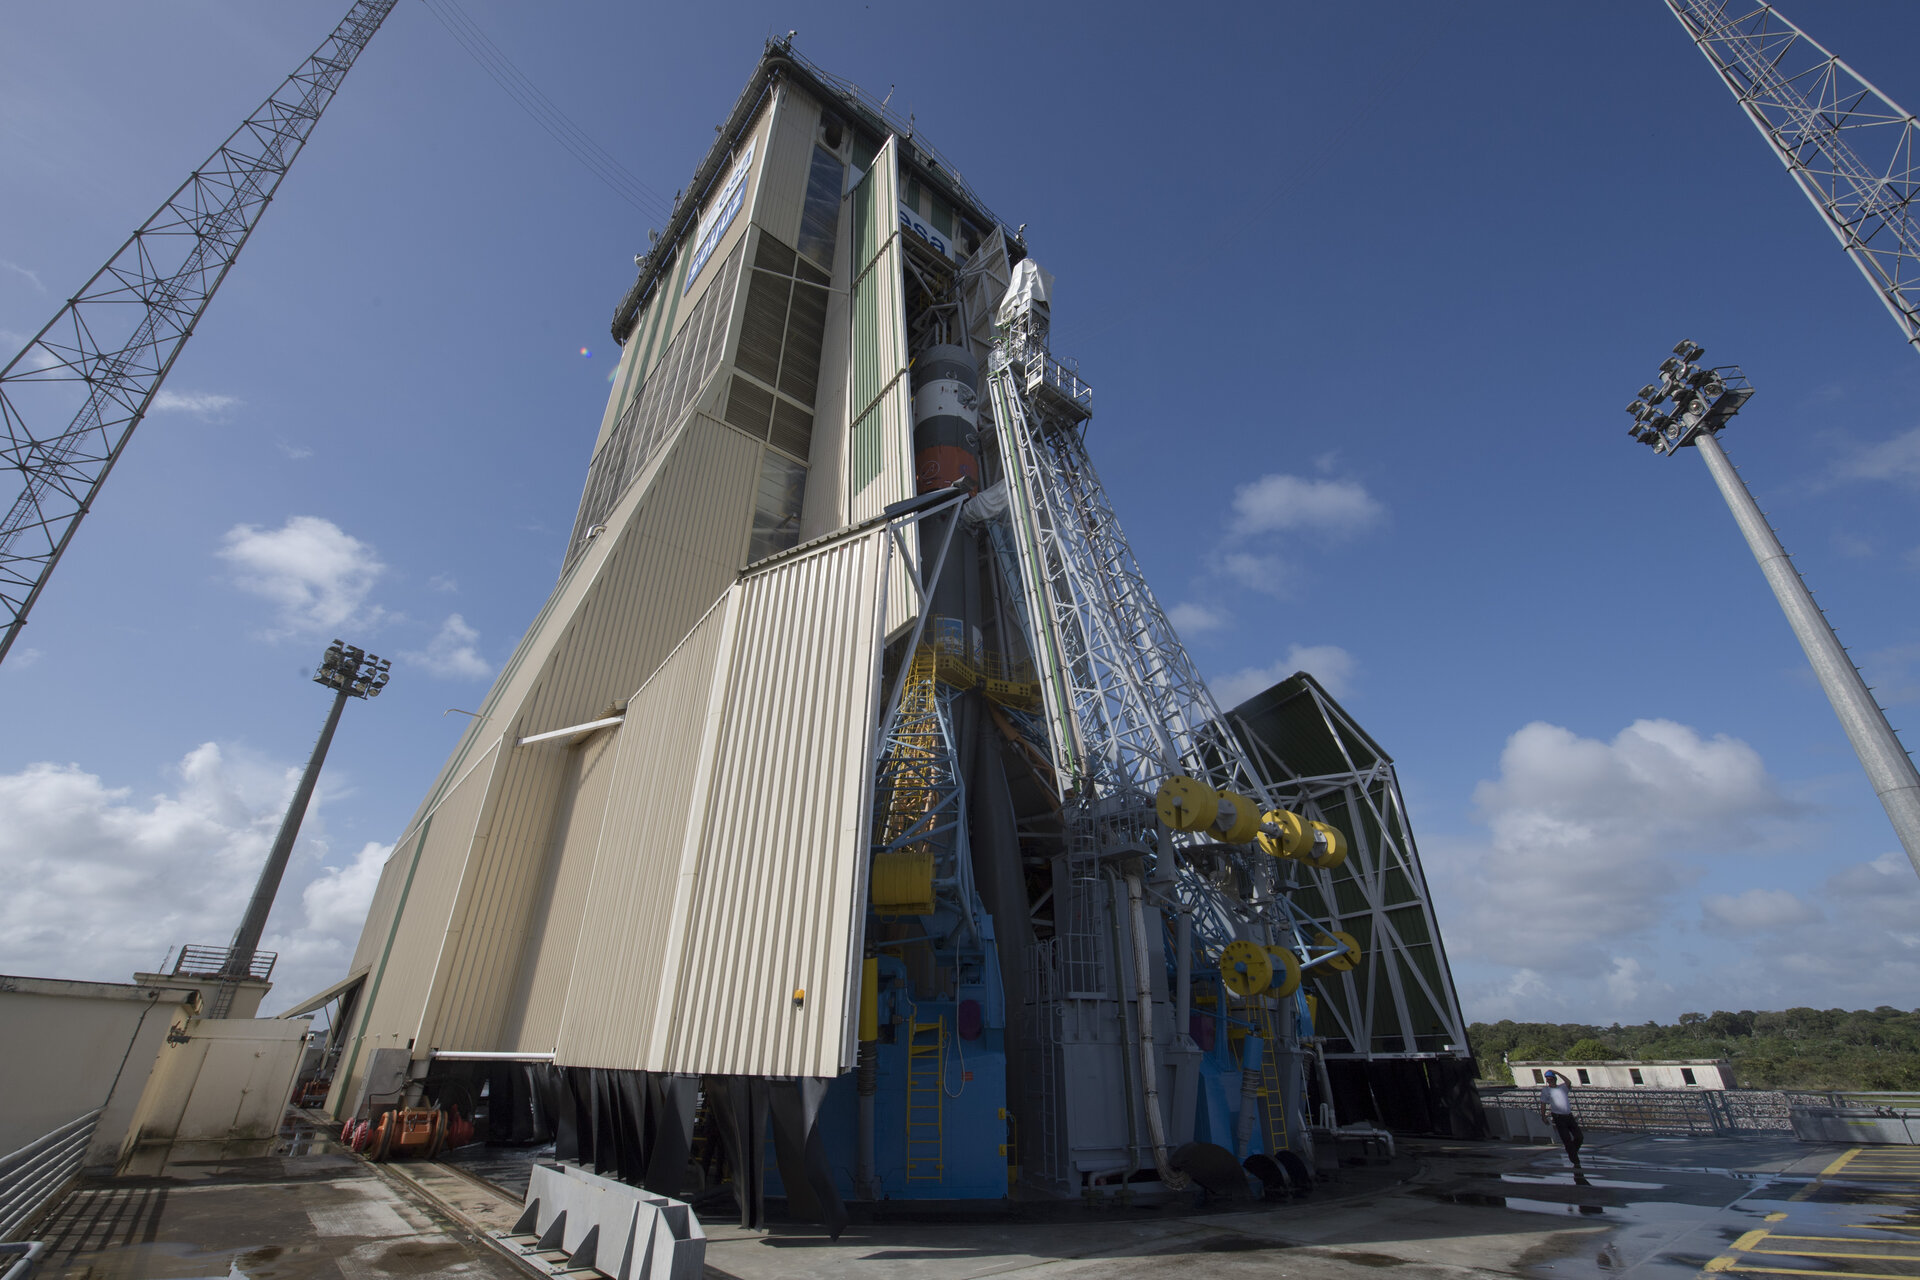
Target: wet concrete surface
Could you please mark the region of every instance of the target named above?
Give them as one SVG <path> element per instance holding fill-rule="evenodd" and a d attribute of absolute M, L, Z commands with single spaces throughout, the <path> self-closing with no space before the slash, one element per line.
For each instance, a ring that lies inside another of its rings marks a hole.
<path fill-rule="evenodd" d="M 1769 1200 L 1802 1192 L 1841 1149 L 1811 1147 L 1785 1138 L 1669 1141 L 1640 1136 L 1600 1136 L 1589 1146 L 1582 1171 L 1572 1170 L 1558 1149 L 1486 1143 L 1413 1143 L 1391 1170 L 1348 1170 L 1309 1198 L 1288 1203 L 1194 1209 L 1178 1205 L 1114 1216 L 975 1223 L 857 1222 L 836 1242 L 804 1226 L 751 1234 L 709 1221 L 708 1275 L 746 1280 L 792 1277 L 891 1277 L 932 1280 L 1011 1275 L 1112 1277 L 1116 1280 L 1209 1280 L 1245 1276 L 1356 1280 L 1391 1272 L 1400 1280 L 1469 1276 L 1524 1276 L 1542 1280 L 1694 1276 L 1776 1208 Z"/>
<path fill-rule="evenodd" d="M 397 1277 L 454 1276 L 523 1280 L 526 1272 L 429 1200 L 330 1144 L 306 1137 L 297 1143 L 281 1143 L 271 1155 L 190 1150 L 149 1176 L 94 1181 L 81 1186 L 33 1233 L 50 1246 L 35 1272 L 35 1280 L 187 1280 L 393 1280 Z"/>
<path fill-rule="evenodd" d="M 1557 1149 L 1488 1143 L 1411 1142 L 1394 1162 L 1347 1169 L 1309 1197 L 1285 1203 L 1253 1202 L 1117 1207 L 1008 1205 L 1003 1212 L 908 1220 L 903 1202 L 864 1212 L 837 1241 L 805 1224 L 742 1232 L 717 1205 L 702 1215 L 709 1233 L 708 1276 L 718 1280 L 836 1277 L 943 1280 L 996 1276 L 1185 1280 L 1264 1276 L 1351 1280 L 1394 1272 L 1398 1280 L 1494 1275 L 1542 1280 L 1664 1280 L 1710 1272 L 1920 1280 L 1920 1150 L 1808 1146 L 1787 1138 L 1685 1139 L 1595 1134 L 1575 1172 Z M 267 1156 L 176 1161 L 162 1176 L 87 1185 L 38 1233 L 53 1245 L 40 1276 L 119 1280 L 123 1277 L 382 1280 L 421 1275 L 503 1277 L 529 1274 L 484 1242 L 515 1211 L 520 1194 L 496 1184 L 521 1180 L 534 1153 L 471 1148 L 446 1164 L 369 1166 L 320 1139 Z"/>

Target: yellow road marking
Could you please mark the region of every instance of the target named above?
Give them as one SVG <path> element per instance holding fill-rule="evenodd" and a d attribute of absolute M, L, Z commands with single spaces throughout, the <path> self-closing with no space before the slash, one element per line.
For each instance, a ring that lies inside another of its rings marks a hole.
<path fill-rule="evenodd" d="M 1865 1240 L 1859 1237 L 1836 1237 L 1820 1235 L 1805 1235 L 1778 1233 L 1773 1233 L 1768 1238 L 1775 1240 L 1801 1240 L 1834 1241 L 1857 1243 L 1885 1243 Z"/>
<path fill-rule="evenodd" d="M 1765 1216 L 1764 1221 L 1771 1222 L 1777 1222 L 1786 1219 L 1789 1215 L 1785 1212 L 1774 1212 Z"/>
<path fill-rule="evenodd" d="M 1732 1259 L 1716 1258 L 1709 1263 L 1705 1269 L 1710 1271 L 1831 1277 L 1837 1280 L 1902 1280 L 1898 1273 L 1864 1272 L 1853 1272 L 1827 1269 L 1763 1267 L 1737 1264 Z M 1727 1265 L 1716 1265 L 1723 1262 Z"/>
<path fill-rule="evenodd" d="M 1756 1253 L 1819 1257 L 1855 1257 L 1904 1261 L 1920 1261 L 1920 1257 L 1912 1254 L 1900 1255 L 1887 1255 L 1875 1253 L 1857 1253 L 1837 1251 L 1784 1248 L 1753 1248 L 1746 1251 Z M 1888 1242 L 1832 1237 L 1789 1237 L 1797 1239 L 1854 1243 L 1870 1247 L 1876 1246 L 1884 1247 Z"/>
<path fill-rule="evenodd" d="M 1768 1236 L 1769 1232 L 1764 1229 L 1758 1229 L 1748 1232 L 1739 1237 L 1730 1247 L 1730 1251 L 1751 1251 L 1758 1242 Z"/>
<path fill-rule="evenodd" d="M 1864 1153 L 1864 1148 L 1856 1148 L 1845 1153 L 1830 1163 L 1818 1176 L 1823 1178 L 1832 1176 L 1854 1159 Z"/>
<path fill-rule="evenodd" d="M 1789 1197 L 1789 1202 L 1797 1202 L 1806 1200 L 1819 1188 L 1823 1180 L 1836 1174 L 1856 1157 L 1862 1154 L 1864 1148 L 1855 1148 L 1846 1152 L 1831 1162 L 1815 1178 Z"/>
<path fill-rule="evenodd" d="M 1747 1253 L 1779 1253 L 1785 1257 L 1861 1257 L 1872 1263 L 1920 1263 L 1920 1258 L 1908 1253 L 1831 1253 L 1825 1249 L 1747 1249 Z M 1863 1239 L 1859 1244 L 1866 1244 Z"/>
<path fill-rule="evenodd" d="M 1914 1226 L 1878 1223 L 1848 1223 L 1843 1225 L 1852 1228 L 1879 1230 L 1910 1231 L 1920 1231 L 1920 1226 Z"/>

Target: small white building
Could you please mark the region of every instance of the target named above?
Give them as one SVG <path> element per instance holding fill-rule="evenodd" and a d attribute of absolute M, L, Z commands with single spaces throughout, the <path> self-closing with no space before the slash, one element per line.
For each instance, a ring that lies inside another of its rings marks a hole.
<path fill-rule="evenodd" d="M 1517 1086 L 1543 1085 L 1545 1073 L 1551 1070 L 1563 1075 L 1576 1086 L 1583 1085 L 1606 1088 L 1714 1089 L 1722 1090 L 1738 1088 L 1728 1059 L 1696 1059 L 1691 1060 L 1525 1061 L 1508 1062 Z"/>

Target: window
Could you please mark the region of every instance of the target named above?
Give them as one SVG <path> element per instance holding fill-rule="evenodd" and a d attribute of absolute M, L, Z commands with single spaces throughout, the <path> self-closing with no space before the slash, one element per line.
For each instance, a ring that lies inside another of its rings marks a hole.
<path fill-rule="evenodd" d="M 1580 1084 L 1585 1085 L 1591 1083 L 1588 1069 L 1584 1068 L 1577 1068 L 1576 1073 Z"/>
<path fill-rule="evenodd" d="M 827 274 L 777 240 L 762 231 L 742 312 L 741 333 L 725 416 L 728 422 L 804 461 L 809 455 L 827 301 Z"/>
<path fill-rule="evenodd" d="M 756 496 L 747 561 L 751 563 L 792 547 L 798 543 L 800 518 L 808 469 L 770 449 L 765 451 Z"/>
<path fill-rule="evenodd" d="M 809 174 L 797 246 L 799 251 L 828 271 L 832 269 L 844 178 L 844 168 L 836 155 L 824 147 L 816 146 Z"/>
<path fill-rule="evenodd" d="M 1630 1068 L 1629 1074 L 1633 1085 L 1641 1085 L 1644 1083 L 1642 1070 L 1638 1068 Z"/>
<path fill-rule="evenodd" d="M 1544 1083 L 1543 1073 L 1541 1069 L 1533 1069 L 1532 1073 L 1533 1079 L 1535 1083 Z"/>
<path fill-rule="evenodd" d="M 1689 1067 L 1684 1067 L 1680 1070 L 1683 1082 L 1688 1085 L 1694 1085 L 1697 1083 L 1693 1069 Z"/>

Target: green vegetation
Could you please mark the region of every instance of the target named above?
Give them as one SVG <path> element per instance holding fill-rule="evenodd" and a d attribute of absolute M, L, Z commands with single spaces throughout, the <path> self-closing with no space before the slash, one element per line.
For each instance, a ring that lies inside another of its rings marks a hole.
<path fill-rule="evenodd" d="M 1740 1086 L 1755 1088 L 1882 1090 L 1920 1090 L 1920 1012 L 1882 1006 L 1870 1011 L 1798 1008 L 1777 1012 L 1682 1013 L 1674 1026 L 1649 1022 L 1635 1026 L 1499 1022 L 1471 1024 L 1468 1035 L 1483 1079 L 1508 1083 L 1512 1077 L 1503 1060 L 1582 1060 L 1730 1058 Z"/>

